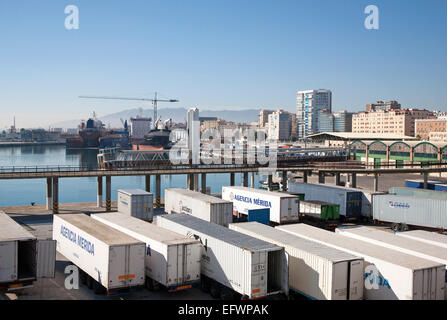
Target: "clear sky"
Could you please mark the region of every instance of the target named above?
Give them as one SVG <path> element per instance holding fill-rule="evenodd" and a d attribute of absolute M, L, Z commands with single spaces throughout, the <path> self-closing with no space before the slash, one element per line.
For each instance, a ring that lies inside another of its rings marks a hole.
<path fill-rule="evenodd" d="M 131 108 L 148 106 L 138 102 L 80 100 L 77 95 L 150 96 L 155 90 L 167 97 L 180 99 L 180 103 L 170 106 L 195 107 L 206 109 L 241 108 L 282 108 L 294 111 L 297 90 L 325 88 L 333 90 L 333 109 L 363 110 L 366 104 L 379 100 L 398 100 L 405 107 L 434 107 L 447 111 L 447 42 L 447 1 L 441 0 L 162 0 L 0 0 L 0 130 L 10 125 L 15 114 L 18 127 L 37 127 L 60 121 L 88 117 L 94 109 L 99 116 Z M 380 30 L 365 30 L 365 7 L 371 4 L 378 6 L 380 13 Z M 66 30 L 64 8 L 71 3 L 79 7 L 80 30 Z"/>

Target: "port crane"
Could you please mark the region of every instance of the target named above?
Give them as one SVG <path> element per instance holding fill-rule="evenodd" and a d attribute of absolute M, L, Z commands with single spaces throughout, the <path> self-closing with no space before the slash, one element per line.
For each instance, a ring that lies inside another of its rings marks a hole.
<path fill-rule="evenodd" d="M 176 99 L 158 99 L 158 95 L 156 91 L 153 99 L 144 98 L 130 97 L 122 97 L 102 96 L 79 96 L 79 98 L 88 99 L 101 99 L 120 100 L 141 101 L 147 101 L 152 102 L 154 111 L 154 125 L 157 118 L 157 106 L 158 102 L 167 102 L 171 103 L 178 102 L 180 101 Z"/>

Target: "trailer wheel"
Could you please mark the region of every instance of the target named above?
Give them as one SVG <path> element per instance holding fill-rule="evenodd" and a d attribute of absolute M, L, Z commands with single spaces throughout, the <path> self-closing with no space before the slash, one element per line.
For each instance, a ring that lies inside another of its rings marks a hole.
<path fill-rule="evenodd" d="M 152 279 L 148 277 L 146 277 L 145 285 L 147 289 L 147 290 L 152 291 L 154 290 L 153 283 Z"/>
<path fill-rule="evenodd" d="M 210 293 L 210 286 L 208 280 L 206 278 L 202 277 L 200 285 L 202 291 L 206 293 Z"/>
<path fill-rule="evenodd" d="M 211 284 L 210 288 L 210 292 L 211 296 L 215 299 L 219 299 L 220 297 L 220 290 L 221 292 L 219 285 L 215 284 Z"/>
<path fill-rule="evenodd" d="M 395 231 L 399 231 L 400 227 L 400 224 L 396 223 L 393 223 L 391 227 L 392 230 Z"/>
<path fill-rule="evenodd" d="M 161 289 L 161 285 L 157 282 L 153 280 L 152 279 L 153 285 L 153 290 L 156 291 L 160 291 Z"/>
<path fill-rule="evenodd" d="M 400 231 L 405 231 L 403 232 L 408 231 L 409 231 L 409 228 L 407 224 L 404 223 L 400 225 Z"/>
<path fill-rule="evenodd" d="M 96 280 L 93 280 L 93 278 L 91 276 L 87 275 L 87 279 L 86 282 L 87 286 L 89 289 L 93 289 L 93 282 Z"/>
<path fill-rule="evenodd" d="M 79 271 L 80 282 L 82 285 L 86 285 L 87 281 L 87 274 L 82 270 Z"/>
<path fill-rule="evenodd" d="M 103 289 L 102 285 L 98 282 L 94 280 L 93 281 L 93 290 L 96 295 L 99 295 L 103 293 Z"/>
<path fill-rule="evenodd" d="M 223 300 L 234 300 L 234 295 L 232 290 L 226 288 L 222 288 L 220 291 L 220 299 Z"/>

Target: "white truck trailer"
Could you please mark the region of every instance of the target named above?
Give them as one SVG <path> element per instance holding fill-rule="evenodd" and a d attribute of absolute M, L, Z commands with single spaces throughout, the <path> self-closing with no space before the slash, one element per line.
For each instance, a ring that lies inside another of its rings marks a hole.
<path fill-rule="evenodd" d="M 226 186 L 222 188 L 222 199 L 233 202 L 233 210 L 241 214 L 248 215 L 248 210 L 270 208 L 270 221 L 279 224 L 294 222 L 298 222 L 299 218 L 299 197 L 297 196 L 285 193 L 269 191 L 239 186 Z"/>
<path fill-rule="evenodd" d="M 276 296 L 288 295 L 288 273 L 287 262 L 284 258 L 284 248 L 275 245 L 200 219 L 195 217 L 183 214 L 168 214 L 154 217 L 154 222 L 159 226 L 184 235 L 200 240 L 203 246 L 202 250 L 201 271 L 202 275 L 201 284 L 205 291 L 209 290 L 214 298 L 231 298 L 254 299 Z"/>
<path fill-rule="evenodd" d="M 289 285 L 290 290 L 296 292 L 314 300 L 363 300 L 363 295 L 364 273 L 363 258 L 357 257 L 351 254 L 324 245 L 300 238 L 296 236 L 280 230 L 255 222 L 248 222 L 246 223 L 236 223 L 230 224 L 229 228 L 245 234 L 277 245 L 285 248 L 288 263 Z"/>
<path fill-rule="evenodd" d="M 0 290 L 4 290 L 11 291 L 31 287 L 38 278 L 52 278 L 55 276 L 56 242 L 50 239 L 39 239 L 17 223 L 4 212 L 0 210 Z"/>
<path fill-rule="evenodd" d="M 364 296 L 366 300 L 444 300 L 445 274 L 445 265 L 429 260 L 417 257 L 394 250 L 375 245 L 359 240 L 349 239 L 339 234 L 302 224 L 295 224 L 293 225 L 281 226 L 277 228 L 308 240 L 324 244 L 337 249 L 342 250 L 357 256 L 363 257 L 365 261 L 365 271 Z"/>
<path fill-rule="evenodd" d="M 158 288 L 160 284 L 172 292 L 191 288 L 193 284 L 200 283 L 200 275 L 201 245 L 199 241 L 171 231 L 133 217 L 117 212 L 111 213 L 103 213 L 91 215 L 93 219 L 97 220 L 146 244 L 146 257 L 145 261 L 146 279 L 146 285 L 149 290 L 153 290 Z"/>
<path fill-rule="evenodd" d="M 57 251 L 64 256 L 81 270 L 81 281 L 98 293 L 105 291 L 109 294 L 124 290 L 145 285 L 145 271 L 144 267 L 146 248 L 144 243 L 110 227 L 84 214 L 62 214 L 53 216 L 53 239 L 57 241 Z"/>
<path fill-rule="evenodd" d="M 126 214 L 133 217 L 148 221 L 151 221 L 153 217 L 153 194 L 140 189 L 118 189 L 118 212 Z"/>
<path fill-rule="evenodd" d="M 165 190 L 165 212 L 170 213 L 179 213 L 188 214 L 196 217 L 219 225 L 226 226 L 233 221 L 233 205 L 232 203 L 213 196 L 208 195 L 198 192 L 185 189 L 173 188 Z"/>

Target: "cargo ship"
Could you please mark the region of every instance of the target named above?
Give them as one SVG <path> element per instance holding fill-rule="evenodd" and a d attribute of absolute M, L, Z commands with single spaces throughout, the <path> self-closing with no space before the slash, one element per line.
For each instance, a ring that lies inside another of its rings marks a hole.
<path fill-rule="evenodd" d="M 139 142 L 134 142 L 132 145 L 132 149 L 136 151 L 159 150 L 168 150 L 172 147 L 172 143 L 170 139 L 171 130 L 169 128 L 171 122 L 171 118 L 167 120 L 163 123 L 162 128 L 159 128 L 160 117 L 155 124 L 155 129 L 150 130 L 149 133 L 144 136 L 144 140 Z"/>

